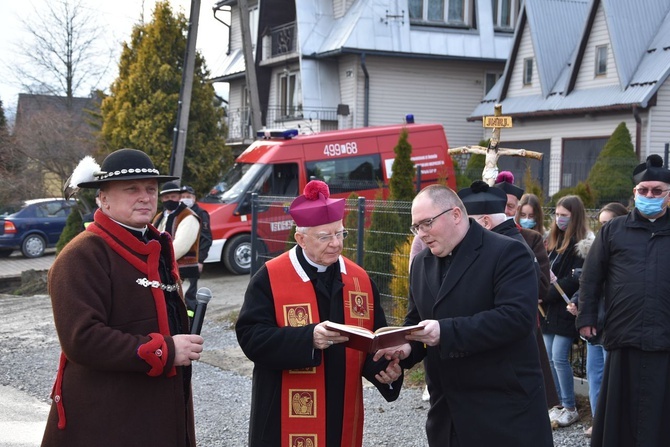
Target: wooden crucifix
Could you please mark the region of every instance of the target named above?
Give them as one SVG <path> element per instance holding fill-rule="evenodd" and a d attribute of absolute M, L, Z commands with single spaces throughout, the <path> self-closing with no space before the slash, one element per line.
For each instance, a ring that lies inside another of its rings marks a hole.
<path fill-rule="evenodd" d="M 542 152 L 538 152 L 522 149 L 499 148 L 501 128 L 512 128 L 512 120 L 511 116 L 502 116 L 502 105 L 497 103 L 494 107 L 494 116 L 487 116 L 483 117 L 483 127 L 493 129 L 488 147 L 476 146 L 465 146 L 449 149 L 448 153 L 452 155 L 468 153 L 485 155 L 485 164 L 481 179 L 492 187 L 494 185 L 498 172 L 497 162 L 500 156 L 507 155 L 512 156 L 529 157 L 541 160 L 543 156 Z"/>

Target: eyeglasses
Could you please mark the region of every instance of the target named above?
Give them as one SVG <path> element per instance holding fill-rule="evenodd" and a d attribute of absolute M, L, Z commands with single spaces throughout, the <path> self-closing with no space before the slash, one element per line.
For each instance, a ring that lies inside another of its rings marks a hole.
<path fill-rule="evenodd" d="M 306 233 L 304 234 L 315 239 L 322 244 L 329 243 L 335 238 L 339 241 L 346 239 L 348 235 L 348 230 L 343 230 L 334 234 L 317 236 L 313 236 Z"/>
<path fill-rule="evenodd" d="M 429 231 L 432 227 L 432 225 L 437 218 L 446 213 L 455 209 L 452 207 L 442 212 L 431 218 L 425 220 L 416 224 L 410 226 L 410 230 L 415 236 L 418 235 L 419 231 L 423 231 L 425 232 Z"/>
<path fill-rule="evenodd" d="M 646 196 L 650 190 L 653 196 L 654 197 L 658 197 L 662 196 L 665 192 L 670 191 L 667 189 L 663 189 L 659 187 L 650 188 L 644 187 L 637 187 L 636 190 L 639 195 Z"/>

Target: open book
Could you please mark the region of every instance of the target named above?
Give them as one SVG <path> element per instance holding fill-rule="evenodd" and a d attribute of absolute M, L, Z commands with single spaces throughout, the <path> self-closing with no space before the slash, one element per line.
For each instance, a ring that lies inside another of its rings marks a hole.
<path fill-rule="evenodd" d="M 423 329 L 423 326 L 418 325 L 410 326 L 389 326 L 380 328 L 374 332 L 362 327 L 342 324 L 331 322 L 327 322 L 325 327 L 330 330 L 340 332 L 340 334 L 348 337 L 349 341 L 343 344 L 347 347 L 370 353 L 373 353 L 380 349 L 401 345 L 408 342 L 404 337 L 414 331 Z"/>

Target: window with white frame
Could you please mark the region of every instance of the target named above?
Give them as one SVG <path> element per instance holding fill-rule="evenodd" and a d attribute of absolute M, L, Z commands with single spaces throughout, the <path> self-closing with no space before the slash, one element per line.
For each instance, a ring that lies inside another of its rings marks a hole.
<path fill-rule="evenodd" d="M 530 85 L 532 84 L 533 72 L 533 58 L 526 58 L 525 60 L 524 58 L 524 63 L 523 84 L 526 85 Z"/>
<path fill-rule="evenodd" d="M 280 113 L 282 117 L 295 117 L 302 111 L 301 96 L 301 89 L 299 76 L 298 72 L 292 72 L 285 70 L 279 77 L 279 97 Z"/>
<path fill-rule="evenodd" d="M 606 75 L 607 71 L 608 46 L 609 45 L 602 45 L 596 47 L 595 73 L 596 76 Z"/>
<path fill-rule="evenodd" d="M 520 0 L 491 0 L 492 2 L 494 28 L 501 30 L 508 30 L 510 31 L 514 29 L 520 8 Z"/>
<path fill-rule="evenodd" d="M 472 4 L 472 0 L 409 0 L 409 11 L 410 19 L 414 22 L 422 22 L 441 23 L 449 25 L 470 26 L 472 22 Z"/>

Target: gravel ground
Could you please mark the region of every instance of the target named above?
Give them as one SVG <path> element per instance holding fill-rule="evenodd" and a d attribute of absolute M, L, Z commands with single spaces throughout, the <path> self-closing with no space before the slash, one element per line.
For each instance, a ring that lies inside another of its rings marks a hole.
<path fill-rule="evenodd" d="M 206 340 L 204 360 L 194 365 L 193 381 L 197 436 L 199 447 L 247 446 L 247 432 L 250 407 L 251 382 L 248 361 L 240 357 L 237 342 L 229 320 L 222 318 L 205 322 L 202 333 Z M 18 297 L 0 294 L 0 385 L 6 385 L 24 391 L 46 403 L 50 403 L 49 396 L 55 375 L 59 352 L 48 296 Z M 405 388 L 396 402 L 388 403 L 372 388 L 366 388 L 364 394 L 366 413 L 363 446 L 427 446 L 424 428 L 428 407 L 421 399 L 422 388 Z M 584 424 L 578 422 L 572 426 L 554 431 L 554 445 L 566 447 L 588 446 L 588 440 L 583 436 Z"/>

